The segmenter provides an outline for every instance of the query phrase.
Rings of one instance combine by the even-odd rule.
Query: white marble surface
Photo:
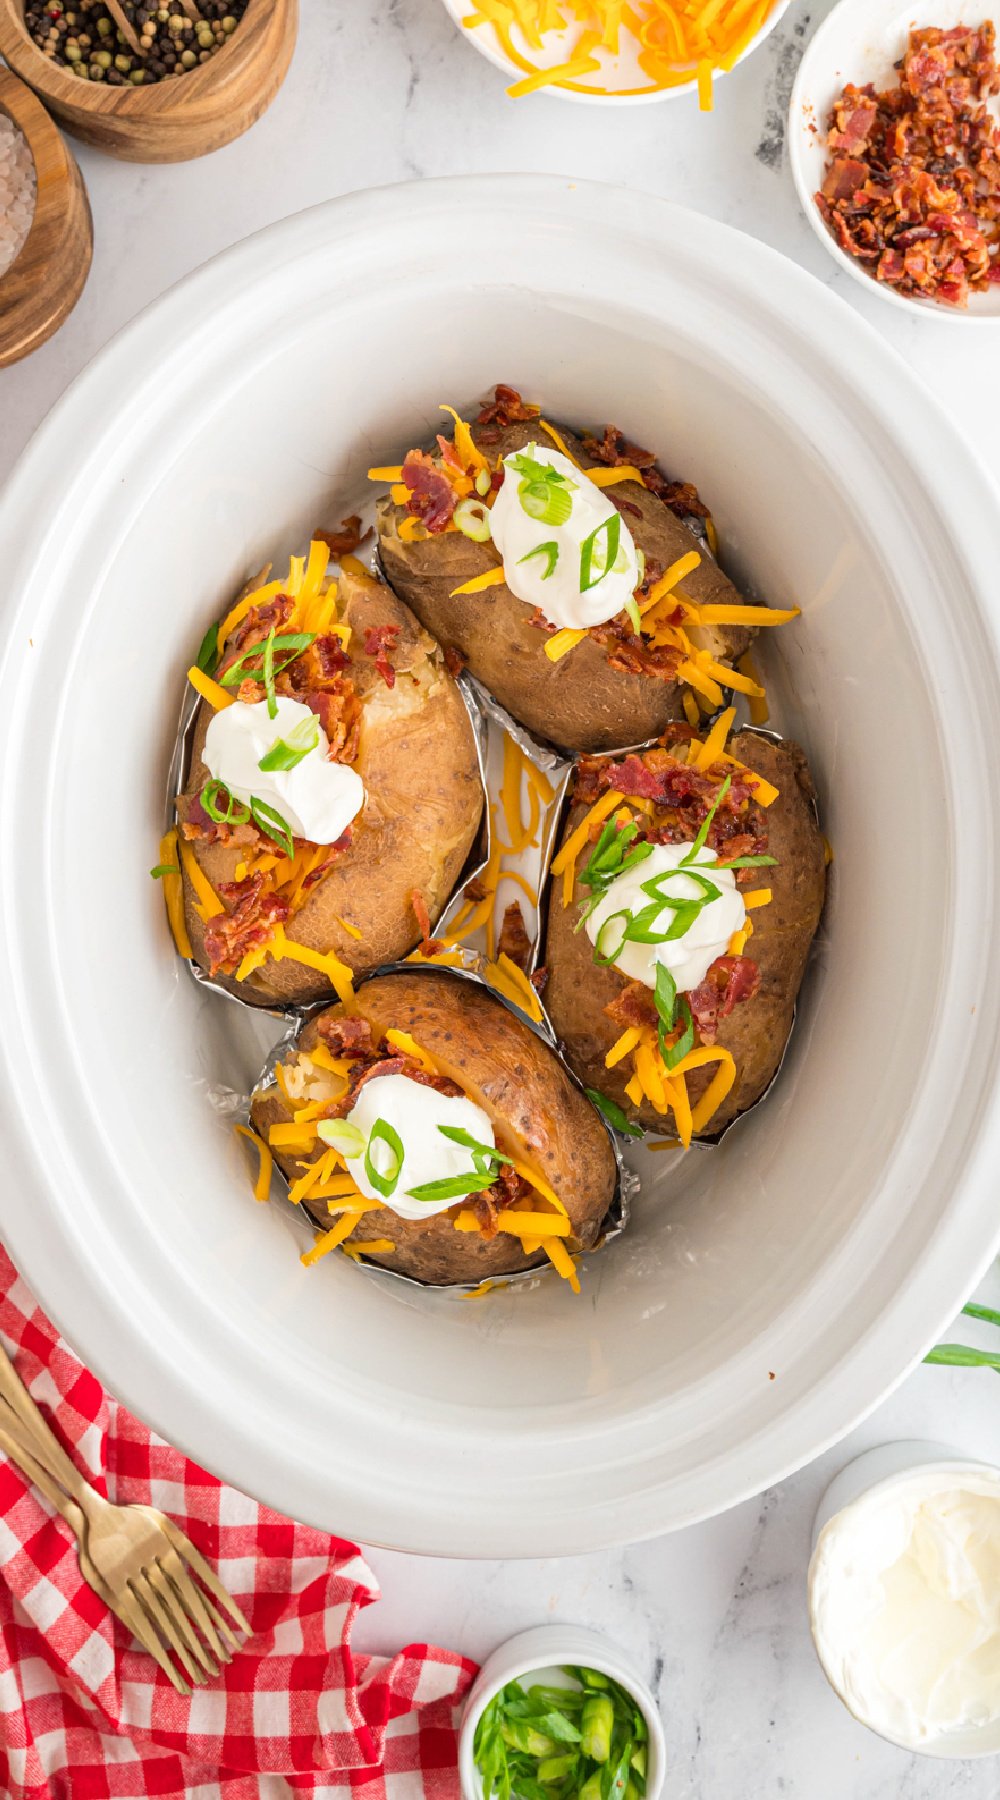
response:
[[[836,272],[800,216],[782,156],[783,112],[799,50],[832,0],[798,0],[764,49],[719,88],[716,115],[700,117],[691,99],[610,114],[543,98],[517,104],[506,101],[501,77],[458,38],[438,0],[303,0],[303,26],[290,77],[274,108],[246,138],[200,163],[164,168],[131,166],[80,150],[96,220],[93,276],[73,317],[48,347],[0,378],[0,478],[72,377],[127,319],[213,253],[272,220],[346,190],[423,176],[496,169],[549,170],[651,188],[769,241],[842,290],[952,407],[1000,476],[1000,365],[996,339],[931,320],[901,318]],[[945,1764],[897,1753],[854,1724],[827,1690],[811,1652],[802,1596],[812,1517],[826,1481],[855,1451],[896,1436],[934,1437],[1000,1461],[1000,1389],[991,1373],[923,1368],[844,1445],[761,1499],[674,1538],[568,1562],[457,1565],[372,1552],[386,1598],[362,1620],[359,1642],[384,1649],[407,1639],[437,1639],[479,1656],[510,1631],[545,1618],[575,1619],[606,1631],[632,1650],[659,1688],[672,1762],[667,1792],[674,1800],[895,1800],[993,1800],[1000,1791],[996,1762]],[[1000,1277],[994,1272],[982,1295],[1000,1304]]]

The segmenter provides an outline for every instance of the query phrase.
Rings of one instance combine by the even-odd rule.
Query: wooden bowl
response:
[[[232,141],[250,127],[272,102],[287,72],[297,32],[299,0],[251,0],[237,29],[209,61],[182,75],[141,86],[113,87],[81,80],[41,52],[24,25],[24,0],[0,0],[0,53],[66,129],[86,143],[124,159],[143,162],[173,162],[197,157]]]
[[[91,267],[93,240],[90,207],[79,168],[67,144],[39,101],[15,75],[0,67],[0,108],[24,134],[35,163],[37,186],[35,209],[28,234],[17,257],[0,279],[0,367],[18,360],[47,340],[65,320],[81,294]]]

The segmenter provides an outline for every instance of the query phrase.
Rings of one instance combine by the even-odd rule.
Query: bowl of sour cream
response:
[[[818,1511],[808,1585],[810,1627],[821,1666],[839,1697],[858,1721],[898,1747],[941,1758],[971,1758],[1000,1753],[1000,1469],[936,1444],[903,1442],[872,1449],[843,1470],[827,1491]]]

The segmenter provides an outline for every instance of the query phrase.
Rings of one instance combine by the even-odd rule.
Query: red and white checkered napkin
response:
[[[456,1709],[476,1670],[467,1660],[427,1645],[412,1645],[391,1659],[352,1656],[349,1635],[358,1609],[379,1598],[374,1578],[356,1546],[285,1519],[224,1485],[169,1447],[113,1400],[61,1341],[0,1247],[0,1331],[23,1379],[95,1488],[117,1501],[152,1502],[176,1520],[214,1567],[253,1625],[253,1637],[215,1683],[182,1698],[81,1579],[69,1531],[6,1460],[0,1457],[0,1792],[8,1800],[145,1800],[146,1796],[184,1796],[188,1800],[288,1800],[302,1794],[333,1800],[458,1800]]]

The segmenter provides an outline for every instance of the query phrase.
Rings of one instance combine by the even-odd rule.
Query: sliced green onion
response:
[[[641,617],[638,605],[633,595],[624,602],[624,609],[632,625],[636,636],[641,635]]]
[[[407,1190],[408,1197],[423,1203],[434,1203],[441,1200],[453,1200],[463,1198],[484,1191],[494,1184],[495,1175],[488,1170],[478,1174],[474,1173],[439,1179]]]
[[[630,937],[631,916],[626,909],[610,915],[600,925],[594,947],[594,960],[601,966],[608,966],[613,963]],[[613,929],[617,921],[625,921],[616,938]]]
[[[777,866],[777,859],[772,856],[763,854],[739,857],[729,861],[707,866],[724,867],[728,869],[734,869],[752,867]]]
[[[627,936],[629,941],[644,944],[658,944],[676,941],[686,935],[707,902],[698,900],[677,903],[669,902],[654,902],[632,917]],[[671,907],[675,907],[673,919],[666,929],[659,929],[659,922],[664,912]]]
[[[196,664],[199,670],[211,676],[214,672],[218,662],[218,623],[213,623],[206,632],[197,655]]]
[[[518,560],[518,566],[540,556],[545,556],[547,560],[547,565],[541,576],[541,580],[546,580],[552,576],[558,561],[559,551],[558,545],[553,539],[540,544],[528,552]]]
[[[219,678],[222,686],[227,687],[239,686],[241,681],[248,678],[259,682],[263,680],[262,669],[253,670],[247,666],[253,660],[265,656],[265,645],[259,642],[246,650]],[[272,657],[278,652],[289,652],[280,659],[273,661],[273,675],[279,674],[313,642],[316,634],[312,633],[289,633],[273,636]]]
[[[642,1128],[631,1124],[622,1108],[615,1102],[595,1089],[586,1088],[585,1092],[592,1103],[612,1127],[624,1135],[641,1138],[644,1134]]]
[[[720,788],[717,796],[703,823],[701,828],[688,853],[684,858],[680,866],[684,867],[692,863],[705,845],[712,822],[723,800],[728,793],[731,786],[732,777],[727,774]]]
[[[275,631],[272,626],[265,642],[262,669],[262,675],[269,719],[277,718],[277,701],[274,683],[274,653]]]
[[[550,465],[541,463],[525,454],[518,454],[505,459],[505,467],[521,477],[518,488],[518,496],[523,510],[532,518],[550,525],[561,526],[569,519],[572,509],[572,493],[578,485]]]
[[[308,755],[319,746],[319,720],[314,714],[307,719],[303,719],[289,733],[287,737],[278,739],[259,761],[258,767],[262,772],[285,771],[293,769]]]
[[[317,1133],[321,1140],[335,1149],[347,1159],[354,1159],[363,1153],[366,1147],[366,1140],[364,1134],[359,1127],[343,1119],[330,1120],[322,1119],[317,1122]]]
[[[440,1134],[450,1141],[480,1154],[499,1164],[512,1164],[512,1159],[499,1152],[495,1147],[480,1142],[462,1128],[439,1125],[437,1128]]]
[[[153,879],[160,879],[168,875],[180,875],[181,871],[180,867],[176,865],[164,864],[157,864],[150,870],[150,874]]]
[[[598,584],[610,571],[618,554],[621,532],[621,520],[619,512],[615,511],[591,532],[581,545],[579,586],[582,594]],[[599,540],[605,539],[603,557],[597,573],[593,572],[597,560],[596,553]]]
[[[294,842],[290,826],[283,816],[273,808],[256,797],[251,797],[250,812],[254,822],[263,833],[279,844],[289,858],[294,857]]]
[[[481,543],[489,541],[491,537],[490,514],[481,501],[466,497],[456,505],[453,515],[454,522],[459,531],[473,541]]]
[[[654,998],[658,1015],[658,1036],[661,1055],[666,1056],[665,1034],[674,1028],[677,1002],[677,990],[676,983],[668,968],[663,963],[658,963],[654,993]]]
[[[663,1059],[668,1071],[672,1071],[694,1047],[695,1031],[693,1017],[687,997],[682,995],[678,1007],[685,1024],[682,1034],[675,1044],[664,1050]]]
[[[474,484],[477,493],[483,498],[490,493],[492,482],[491,471],[484,467],[477,472]]]
[[[394,1194],[402,1167],[404,1156],[403,1144],[397,1132],[386,1120],[378,1118],[371,1128],[364,1156],[364,1170],[371,1184],[383,1198],[389,1198]],[[389,1168],[384,1170],[376,1168],[373,1158],[373,1149],[381,1141],[387,1145],[393,1159]]]
[[[217,823],[227,824],[242,824],[250,818],[250,809],[236,798],[221,780],[212,779],[204,784],[199,797],[201,805],[210,819]],[[225,796],[225,811],[218,798],[219,794]]]
[[[721,889],[696,870],[682,864],[676,870],[668,870],[642,884],[642,890],[653,898],[661,900],[664,905],[674,908],[694,902],[697,896],[685,895],[679,898],[662,893],[659,884],[683,874],[685,880],[695,884],[701,895],[700,905],[704,905],[721,898]]]

